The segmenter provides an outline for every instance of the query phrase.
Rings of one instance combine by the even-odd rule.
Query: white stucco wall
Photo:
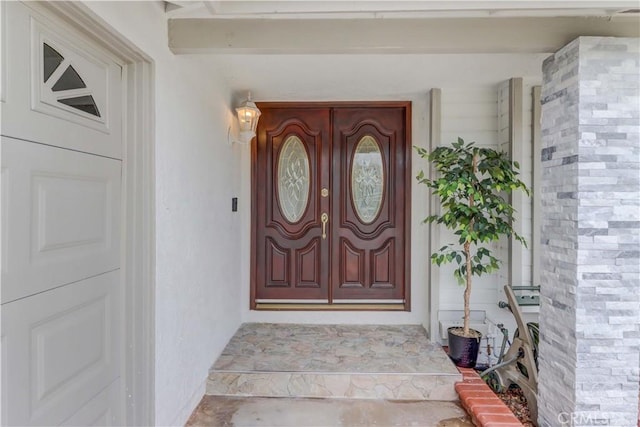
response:
[[[239,216],[231,212],[231,198],[237,191],[240,155],[236,146],[226,145],[231,96],[225,84],[201,66],[198,58],[172,55],[167,46],[166,18],[160,2],[86,2],[89,7],[153,59],[155,63],[156,139],[156,257],[155,419],[156,425],[183,425],[204,392],[204,383],[209,367],[240,324],[238,282]]]

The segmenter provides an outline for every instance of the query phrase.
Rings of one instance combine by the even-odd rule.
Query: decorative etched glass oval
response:
[[[309,198],[310,182],[310,165],[307,152],[301,140],[296,136],[289,136],[285,141],[280,152],[278,162],[278,192],[280,208],[283,215],[289,222],[294,223],[300,220],[307,206]]]
[[[351,177],[351,193],[354,206],[356,213],[361,221],[366,224],[372,223],[377,217],[382,205],[384,190],[384,173],[382,153],[376,141],[372,136],[366,135],[360,139],[356,146],[352,164]]]

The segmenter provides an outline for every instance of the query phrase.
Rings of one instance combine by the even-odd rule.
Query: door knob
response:
[[[322,213],[321,217],[322,227],[322,239],[326,239],[326,226],[329,219],[329,217],[327,213],[325,212],[326,213]]]

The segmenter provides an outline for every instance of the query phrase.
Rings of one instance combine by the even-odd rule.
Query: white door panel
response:
[[[117,425],[120,412],[119,386],[107,393],[110,397],[97,398],[101,403],[87,404],[120,377],[122,324],[120,311],[122,294],[120,287],[120,271],[115,271],[2,305],[2,329],[4,338],[5,366],[11,367],[2,374],[7,377],[4,386],[9,388],[2,391],[7,403],[3,410],[9,425],[23,424],[36,425],[58,425],[76,414],[81,419],[106,420]],[[78,413],[84,406],[86,413]]]
[[[0,2],[2,56],[0,90],[1,111],[0,170],[1,281],[2,425],[122,425],[125,396],[122,376],[125,353],[123,315],[124,302],[120,264],[122,202],[121,177],[123,88],[120,64],[81,33],[49,14],[34,3]]]
[[[5,408],[9,407],[8,406],[8,402],[6,390],[8,390],[8,384],[6,372],[8,372],[7,357],[7,349],[6,340],[4,334],[4,329],[0,333],[0,347],[2,375],[0,377],[0,388],[1,386],[0,392],[2,408],[0,421],[2,426],[8,426],[7,412]],[[0,318],[0,326],[2,322]]]
[[[120,425],[122,417],[121,412],[121,408],[118,404],[118,397],[121,385],[118,379],[84,406],[75,414],[60,425],[65,426],[73,427],[80,426],[103,426]]]
[[[0,103],[5,103],[5,94],[7,86],[7,49],[7,34],[6,30],[7,24],[6,2],[0,2]]]
[[[122,154],[121,144],[122,130],[121,110],[122,102],[121,65],[73,31],[36,13],[22,3],[16,2],[7,2],[4,6],[9,17],[3,24],[3,41],[8,61],[3,66],[4,75],[2,93],[5,102],[2,111],[2,131],[3,135],[120,159]]]
[[[120,239],[121,161],[3,137],[2,142],[2,213],[4,258],[2,276],[2,302],[7,302],[116,269],[120,262]]]

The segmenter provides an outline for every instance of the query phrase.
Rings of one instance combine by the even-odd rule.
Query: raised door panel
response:
[[[334,171],[332,185],[333,190],[332,207],[334,223],[332,230],[334,241],[340,241],[341,250],[332,252],[332,265],[337,267],[332,270],[332,295],[335,300],[386,300],[403,301],[405,296],[405,208],[406,202],[404,189],[405,179],[406,151],[405,130],[406,108],[336,108],[334,112],[333,129],[334,141],[332,155]]]
[[[290,273],[291,269],[290,254],[290,250],[280,247],[273,239],[267,238],[266,241],[266,281],[265,286],[269,288],[277,287],[286,288],[290,288],[291,286]]]
[[[271,299],[327,299],[328,246],[322,236],[321,215],[328,210],[328,200],[321,197],[321,188],[328,186],[328,166],[321,161],[328,149],[328,111],[315,109],[300,111],[279,108],[271,109],[260,106],[262,113],[254,155],[254,247],[256,258],[253,275],[256,300]]]
[[[66,426],[70,427],[79,426],[116,426],[122,424],[122,408],[118,401],[118,397],[121,390],[121,382],[118,378],[110,386],[95,397],[81,408],[73,415],[62,423],[61,426]]]
[[[299,278],[298,286],[301,287],[317,288],[321,287],[321,277],[320,272],[322,248],[319,239],[315,239],[308,244],[308,246],[297,251],[296,250],[297,262],[296,271],[298,272]]]
[[[2,135],[120,159],[122,152],[122,99],[121,66],[111,57],[68,28],[35,12],[25,4],[18,2],[9,2],[6,6],[7,20],[3,35],[6,40],[6,56],[11,59],[4,65],[3,83],[10,81],[10,85],[3,85]]]
[[[7,302],[116,269],[120,266],[120,233],[121,161],[2,137],[2,238],[3,248],[12,248],[3,251],[2,288],[2,303]]]
[[[391,238],[379,248],[371,251],[370,253],[371,279],[371,288],[384,289],[392,288],[395,286],[394,281],[396,278],[395,271],[396,267],[394,255],[396,254],[396,240]]]
[[[339,250],[340,255],[339,272],[339,280],[342,288],[363,288],[366,281],[365,264],[365,251],[354,247],[347,239],[340,239],[340,246]]]
[[[5,357],[4,363],[12,368],[2,372],[6,379],[2,393],[7,404],[3,410],[9,425],[58,425],[78,412],[105,388],[105,384],[112,384],[120,377],[122,364],[120,342],[122,334],[120,272],[114,271],[30,297],[2,305],[2,333],[4,337]],[[114,424],[119,424],[120,405],[118,389],[111,392],[109,416]],[[93,412],[93,420],[99,420],[103,417],[105,404],[86,409]],[[82,417],[90,420],[90,413]]]

